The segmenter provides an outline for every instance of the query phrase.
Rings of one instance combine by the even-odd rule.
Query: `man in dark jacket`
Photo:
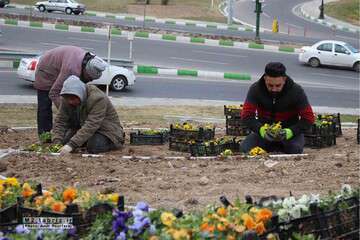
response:
[[[62,46],[46,51],[40,58],[36,69],[34,86],[37,91],[38,106],[37,115],[38,134],[51,131],[53,122],[52,113],[52,104],[53,102],[58,109],[60,104],[60,92],[64,82],[69,76],[74,75],[80,78],[84,83],[100,78],[106,67],[106,63],[102,59],[79,47],[73,46]]]
[[[309,129],[314,122],[314,114],[304,91],[301,86],[295,83],[291,78],[286,75],[286,68],[282,63],[276,62],[269,62],[265,68],[265,73],[261,78],[250,87],[241,113],[241,117],[244,123],[253,131],[241,144],[241,151],[248,152],[253,148],[258,146],[269,152],[274,151],[280,151],[289,154],[298,154],[303,152],[304,142],[304,132]],[[273,137],[265,124],[272,124],[281,122],[282,129],[277,138]]]
[[[123,129],[121,125],[116,111],[108,97],[94,85],[88,85],[84,83],[77,77],[72,75],[64,82],[63,87],[60,93],[62,97],[59,111],[55,120],[53,132],[53,142],[64,144],[59,154],[63,155],[71,152],[78,147],[86,146],[89,153],[98,153],[120,148],[124,142],[124,138]]]

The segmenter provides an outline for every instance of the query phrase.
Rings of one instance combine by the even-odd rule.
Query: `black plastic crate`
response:
[[[183,152],[190,152],[190,143],[187,141],[177,141],[177,139],[170,137],[169,140],[169,150]]]
[[[6,230],[8,227],[15,226],[18,224],[18,205],[16,204],[13,205],[0,210],[0,230]]]
[[[189,130],[174,128],[174,127],[171,123],[170,128],[170,136],[172,139],[176,139],[176,141],[192,141],[190,140],[199,141],[205,141],[213,139],[215,136],[215,127],[211,128],[206,128],[200,127],[194,130]]]
[[[192,156],[216,156],[220,154],[227,149],[229,149],[233,152],[239,152],[240,146],[240,141],[239,141],[234,138],[230,140],[223,143],[216,143],[213,141],[208,142],[204,143],[196,143],[190,144],[190,152]]]
[[[335,126],[334,124],[326,125],[320,125],[313,124],[310,130],[304,135],[305,139],[305,146],[313,148],[322,148],[331,146],[336,145],[336,139]]]
[[[318,120],[323,120],[332,122],[335,126],[335,130],[336,136],[340,136],[342,135],[341,118],[340,112],[336,114],[324,115],[319,115],[317,116]]]
[[[168,136],[169,138],[168,132],[160,132],[157,134],[145,134],[140,131],[136,132],[134,132],[130,133],[130,144],[133,145],[162,145],[168,141]]]
[[[251,132],[251,130],[249,128],[245,127],[236,127],[226,126],[226,135],[235,136],[246,136],[250,134]]]
[[[228,105],[224,105],[224,115],[227,116],[240,117],[241,111],[243,106],[242,104],[238,106],[240,107],[238,108],[232,108]]]
[[[226,119],[226,126],[241,127],[245,127],[245,123],[244,125],[243,122],[240,117],[231,117],[227,116]]]

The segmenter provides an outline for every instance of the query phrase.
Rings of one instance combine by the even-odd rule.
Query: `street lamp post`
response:
[[[321,3],[321,5],[319,7],[320,12],[319,19],[324,19],[324,0],[322,0]]]
[[[260,25],[260,15],[262,12],[262,2],[261,4],[260,0],[256,0],[255,12],[256,14],[256,32],[255,41],[261,42],[260,41],[259,31]]]
[[[228,0],[228,15],[227,24],[230,25],[232,24],[233,10],[233,0]]]

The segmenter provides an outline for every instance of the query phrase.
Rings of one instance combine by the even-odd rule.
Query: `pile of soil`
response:
[[[10,155],[0,160],[0,174],[9,177],[15,176],[21,181],[34,180],[42,183],[44,188],[74,185],[96,192],[104,192],[115,191],[124,195],[128,204],[133,204],[140,200],[149,202],[152,207],[178,208],[187,210],[200,208],[211,203],[219,203],[218,199],[222,194],[232,201],[239,196],[242,200],[247,193],[256,197],[272,195],[288,196],[290,192],[297,197],[306,193],[326,193],[330,190],[338,191],[342,184],[349,184],[355,187],[359,187],[359,146],[356,142],[356,129],[345,129],[342,136],[337,138],[337,145],[321,149],[304,149],[308,156],[288,159],[271,159],[278,162],[274,167],[268,167],[264,164],[267,158],[245,158],[241,156],[215,160],[165,159],[164,156],[189,156],[189,154],[169,151],[168,145],[158,146],[132,146],[127,143],[123,149],[107,153],[101,158],[83,158],[80,153],[64,157],[23,153]],[[21,148],[37,141],[35,130],[14,132],[3,131],[0,136],[0,149],[11,148]],[[141,156],[158,156],[148,160],[138,158],[128,159],[121,158],[126,155]]]

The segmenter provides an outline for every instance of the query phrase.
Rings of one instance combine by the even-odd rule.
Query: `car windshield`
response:
[[[351,52],[355,53],[359,53],[359,50],[358,50],[349,44],[345,44],[345,48],[346,46]]]

